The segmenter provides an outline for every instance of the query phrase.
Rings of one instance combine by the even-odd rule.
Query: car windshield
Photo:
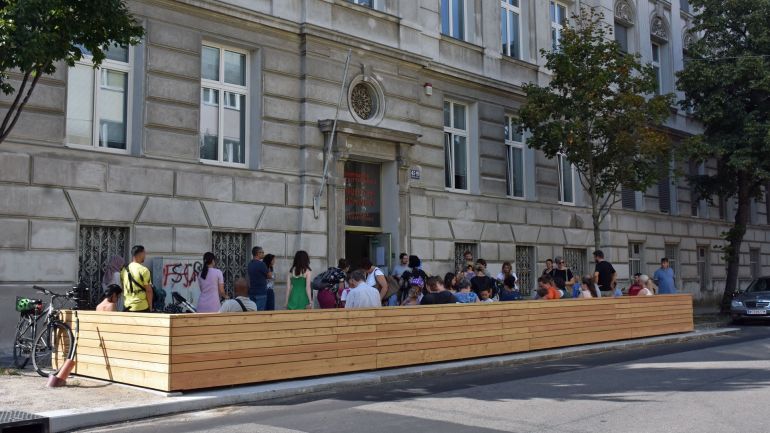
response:
[[[753,281],[746,290],[747,293],[763,292],[770,291],[770,282],[767,278],[762,278]]]

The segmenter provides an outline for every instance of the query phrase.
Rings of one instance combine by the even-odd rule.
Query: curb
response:
[[[100,408],[77,410],[61,410],[44,412],[37,415],[50,418],[50,432],[59,432],[179,413],[207,410],[218,407],[243,404],[310,393],[395,382],[414,378],[435,376],[465,370],[470,366],[476,369],[488,369],[561,359],[583,355],[640,348],[652,345],[688,342],[719,336],[731,335],[739,332],[740,328],[700,329],[689,333],[552,349],[539,351],[402,368],[272,383],[189,393],[184,395],[170,394],[168,402],[118,408]]]

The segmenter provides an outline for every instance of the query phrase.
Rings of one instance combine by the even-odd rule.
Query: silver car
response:
[[[731,315],[734,322],[740,322],[744,320],[770,319],[770,277],[762,277],[751,282],[747,289],[737,294],[731,302]]]

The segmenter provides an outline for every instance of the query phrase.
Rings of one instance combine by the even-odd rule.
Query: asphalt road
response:
[[[237,406],[87,430],[91,432],[165,432],[312,433],[513,432],[585,433],[684,432],[721,432],[764,433],[770,431],[767,410],[770,403],[770,326],[746,326],[738,335],[685,343],[654,346],[641,349],[583,356],[539,364],[531,364],[492,370],[475,371],[341,391],[318,393],[246,406]]]

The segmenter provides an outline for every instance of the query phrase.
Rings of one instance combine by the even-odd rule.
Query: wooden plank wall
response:
[[[190,314],[165,316],[130,313],[81,313],[81,331],[77,373],[168,391],[187,390],[420,364],[692,331],[692,301],[689,295],[553,301],[540,301],[350,310],[285,311],[266,313]]]

